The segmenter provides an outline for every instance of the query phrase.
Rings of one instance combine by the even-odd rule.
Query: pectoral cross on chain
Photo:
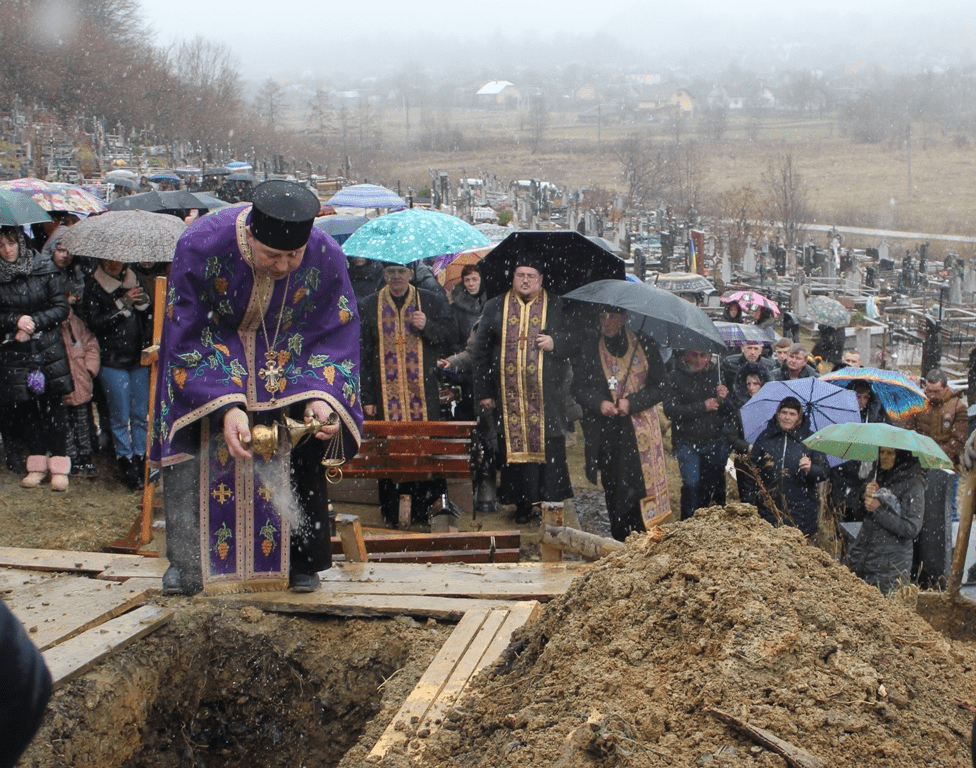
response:
[[[618,384],[618,382],[615,376],[611,376],[608,380],[608,385],[611,395],[615,395]]]
[[[277,393],[280,389],[281,382],[285,374],[284,368],[278,363],[277,353],[269,353],[266,358],[265,366],[259,370],[258,374],[265,382],[265,388],[271,395],[271,403],[275,402]]]

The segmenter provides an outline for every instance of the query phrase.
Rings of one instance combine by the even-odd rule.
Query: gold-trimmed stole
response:
[[[538,348],[537,340],[547,321],[548,298],[545,290],[528,302],[523,301],[514,291],[508,291],[503,308],[501,350],[500,356],[502,393],[501,398],[506,449],[506,460],[510,463],[542,463],[546,462],[543,381],[545,353]]]
[[[411,284],[400,309],[395,303],[388,287],[381,289],[378,295],[377,310],[377,320],[379,355],[379,370],[384,418],[391,421],[419,421],[428,419],[425,389],[423,378],[424,366],[423,341],[419,333],[414,332],[409,323],[409,317],[415,311],[422,310],[418,290]]]

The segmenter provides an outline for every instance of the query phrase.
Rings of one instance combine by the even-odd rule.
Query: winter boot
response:
[[[137,489],[141,490],[144,488],[145,480],[146,458],[145,456],[135,455],[132,458],[133,467],[137,480]]]
[[[22,487],[33,488],[38,487],[45,478],[48,471],[48,457],[43,455],[29,455],[26,461],[26,468],[28,473],[21,481]]]
[[[132,458],[126,457],[119,457],[117,461],[118,462],[119,478],[122,483],[128,490],[133,491],[139,490],[137,471],[134,466]]]
[[[66,491],[69,486],[69,475],[71,468],[71,461],[69,457],[63,456],[51,456],[48,463],[51,477],[50,480],[51,491]]]

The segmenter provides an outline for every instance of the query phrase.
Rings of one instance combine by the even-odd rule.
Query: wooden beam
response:
[[[153,605],[144,605],[130,612],[101,624],[44,651],[43,655],[52,676],[55,690],[87,671],[108,655],[127,646],[162,626],[172,618],[173,613],[171,609]]]
[[[358,515],[341,514],[336,516],[336,529],[339,535],[344,556],[346,561],[357,562],[367,562],[369,558],[363,537],[361,524]]]
[[[545,525],[542,536],[542,543],[560,548],[560,550],[580,555],[590,560],[596,560],[624,547],[624,543],[611,538],[602,537],[572,528],[563,526]]]
[[[91,552],[6,547],[0,547],[0,567],[45,571],[95,573],[103,572],[112,563],[137,563],[144,562],[146,558],[99,552]]]
[[[237,606],[250,605],[269,612],[331,615],[335,616],[367,618],[407,616],[450,622],[458,622],[467,611],[474,609],[488,609],[523,604],[495,600],[395,595],[332,595],[321,593],[257,592],[205,597],[201,599],[219,602],[223,605]],[[531,605],[539,605],[532,600]]]
[[[555,506],[544,503],[542,505],[542,522],[544,529],[551,526],[558,527],[563,527],[565,522],[564,517],[564,506]],[[540,557],[543,562],[561,562],[563,559],[563,549],[551,538],[548,542],[544,536],[540,548]]]
[[[385,563],[419,563],[438,564],[461,563],[518,563],[520,559],[521,549],[511,548],[502,549],[424,551],[410,552],[369,552],[368,562]],[[349,562],[344,556],[333,557],[333,562],[337,564]]]
[[[160,582],[154,579],[131,579],[121,584],[93,579],[64,576],[13,590],[5,600],[12,611],[28,631],[32,640],[42,651],[121,614],[144,602],[152,592],[159,590]]]

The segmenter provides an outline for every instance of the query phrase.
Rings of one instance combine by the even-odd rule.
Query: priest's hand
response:
[[[337,416],[332,408],[326,401],[320,400],[312,400],[306,404],[304,415],[306,424],[314,419],[322,423],[314,435],[317,439],[324,440],[330,439],[337,434],[340,428]],[[331,416],[334,420],[329,422]]]
[[[250,445],[251,441],[251,432],[247,413],[239,407],[235,407],[228,410],[224,416],[223,431],[230,455],[236,459],[243,459],[251,457]]]
[[[600,403],[600,412],[602,416],[611,417],[619,415],[618,408],[612,402],[605,400]]]
[[[626,416],[630,415],[630,404],[628,398],[621,398],[617,403],[618,414],[622,416]]]
[[[976,463],[976,431],[974,431],[967,440],[962,455],[962,462],[967,471],[971,471]]]
[[[554,342],[553,337],[545,334],[539,334],[537,337],[537,348],[543,351],[551,352],[554,348]]]
[[[421,331],[425,328],[427,319],[425,314],[422,311],[418,310],[412,313],[410,317],[410,322],[413,328],[417,331]]]
[[[482,409],[486,411],[495,410],[495,401],[491,398],[484,398],[479,401],[479,403]]]

